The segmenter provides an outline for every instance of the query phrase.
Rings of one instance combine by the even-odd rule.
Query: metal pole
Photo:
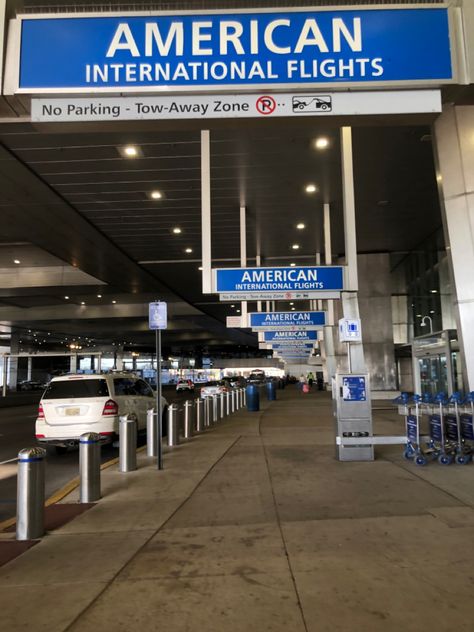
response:
[[[190,439],[193,435],[193,402],[190,400],[186,400],[184,404],[184,439]]]
[[[16,540],[29,540],[39,538],[44,535],[44,511],[45,489],[45,464],[46,450],[39,447],[34,447],[21,450],[18,454],[17,506]]]
[[[205,412],[204,419],[204,424],[206,428],[210,427],[211,419],[211,411],[212,399],[210,396],[206,396],[204,402],[204,408]]]
[[[137,423],[135,419],[127,415],[119,417],[119,471],[124,473],[138,469],[137,468],[137,459],[136,455],[137,441]]]
[[[101,448],[100,443],[100,435],[93,432],[81,434],[79,444],[79,464],[80,486],[80,503],[87,503],[94,502],[100,499],[101,495],[101,482],[100,459]]]
[[[234,390],[235,402],[235,410],[238,411],[240,407],[239,404],[240,404],[239,400],[239,396],[238,389],[236,389]]]
[[[229,416],[231,411],[230,402],[231,396],[229,391],[228,390],[225,394],[226,398],[226,415]]]
[[[214,397],[213,395],[212,410],[212,420],[214,424],[217,423],[218,419],[218,406],[217,395],[215,395]]]
[[[220,396],[220,418],[223,419],[225,415],[224,397],[224,393],[221,393]]]
[[[157,434],[158,426],[156,421],[157,417],[156,413],[154,409],[149,409],[147,412],[147,457],[158,457]]]
[[[175,404],[171,404],[168,408],[168,417],[167,421],[168,429],[168,446],[173,447],[179,445],[179,437],[178,414],[178,406]]]
[[[3,378],[2,393],[2,397],[6,397],[7,393],[8,371],[8,356],[4,354],[3,359]]]
[[[230,391],[231,399],[231,413],[234,413],[235,411],[235,393],[232,389],[232,391]]]
[[[212,265],[211,252],[212,248],[211,237],[211,190],[210,167],[210,130],[201,130],[201,226],[202,276],[202,294],[208,294],[212,292]]]
[[[197,398],[199,399],[196,399],[196,432],[202,432],[204,429],[204,402],[201,398]]]
[[[161,330],[156,330],[156,359],[157,367],[156,371],[157,381],[156,397],[157,425],[157,466],[159,470],[163,469],[162,430],[162,405],[161,401],[162,391],[161,366]]]
[[[247,403],[246,390],[246,388],[243,388],[243,406],[245,407]]]

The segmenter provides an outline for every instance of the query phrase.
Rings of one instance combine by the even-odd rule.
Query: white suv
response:
[[[155,393],[145,381],[131,373],[112,373],[108,374],[87,375],[73,374],[53,378],[43,394],[40,402],[36,424],[36,438],[40,444],[55,446],[58,453],[65,451],[68,446],[78,445],[80,435],[86,432],[97,432],[104,443],[113,441],[119,433],[119,415],[132,414],[137,418],[139,432],[146,428],[147,410],[155,406]],[[161,401],[164,420],[166,412],[167,401],[162,397]]]

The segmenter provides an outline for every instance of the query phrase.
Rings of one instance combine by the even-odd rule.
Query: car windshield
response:
[[[43,395],[43,399],[63,399],[78,398],[105,397],[109,395],[107,383],[105,379],[78,379],[76,380],[63,380],[51,382]]]

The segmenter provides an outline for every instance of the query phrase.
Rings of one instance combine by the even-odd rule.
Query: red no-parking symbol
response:
[[[274,98],[270,96],[262,96],[257,99],[256,104],[256,108],[259,113],[263,115],[268,115],[273,113],[276,108],[276,102]]]

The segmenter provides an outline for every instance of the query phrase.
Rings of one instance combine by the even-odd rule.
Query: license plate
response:
[[[73,408],[69,408],[65,409],[65,415],[68,416],[72,416],[79,415],[80,413],[80,409],[79,407],[75,407]]]

